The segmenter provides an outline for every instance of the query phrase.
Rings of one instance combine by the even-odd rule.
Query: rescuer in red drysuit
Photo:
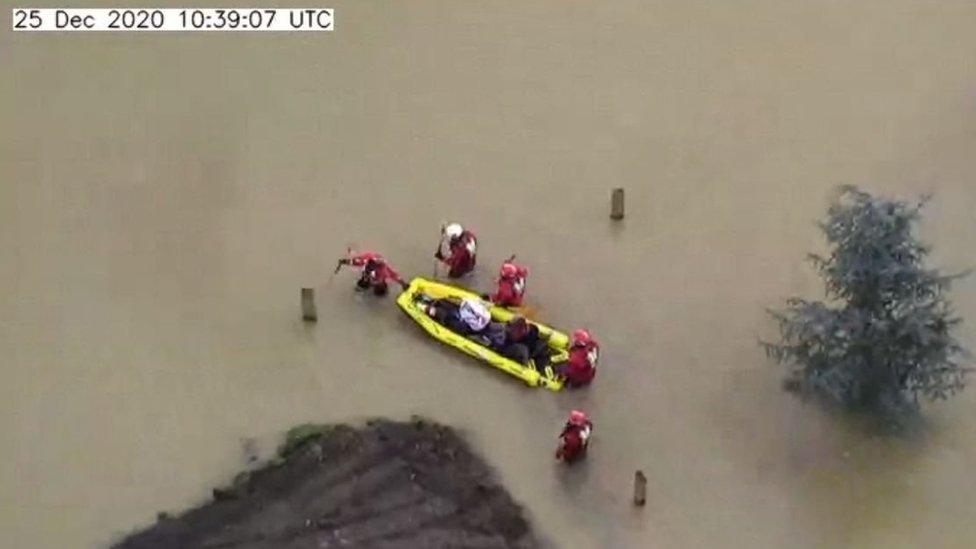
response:
[[[573,332],[572,340],[567,363],[558,367],[558,373],[563,376],[570,387],[577,388],[589,384],[596,375],[596,367],[599,355],[599,344],[587,330],[579,329]]]
[[[453,278],[458,278],[472,271],[476,264],[477,238],[471,231],[464,229],[460,224],[452,223],[442,227],[442,237],[434,256],[449,268],[448,277]]]
[[[560,435],[561,444],[556,453],[556,459],[561,459],[567,463],[571,463],[585,456],[588,445],[588,441],[592,431],[593,425],[584,412],[573,409]]]
[[[340,259],[336,268],[336,273],[343,265],[350,265],[361,269],[361,274],[356,286],[362,290],[372,289],[375,295],[382,296],[388,292],[388,282],[397,282],[405,289],[409,286],[393,268],[389,266],[380,254],[372,252],[365,252],[354,254],[350,252],[349,257]]]
[[[490,296],[490,300],[495,304],[504,307],[521,307],[525,289],[526,279],[528,272],[528,268],[512,263],[511,260],[502,264],[498,280],[498,286],[496,292]]]

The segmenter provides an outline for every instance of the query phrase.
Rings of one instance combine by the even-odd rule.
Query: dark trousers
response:
[[[363,290],[368,289],[372,287],[374,294],[378,296],[382,296],[386,294],[388,290],[388,284],[385,282],[375,282],[364,274],[357,282],[357,287]]]
[[[544,373],[545,367],[549,365],[550,357],[548,351],[548,347],[544,341],[537,341],[528,344],[520,342],[507,344],[501,350],[501,354],[512,360],[524,365],[528,365],[530,359],[534,361],[536,369],[541,373]]]

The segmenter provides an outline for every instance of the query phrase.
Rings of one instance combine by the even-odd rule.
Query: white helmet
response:
[[[486,306],[481,301],[469,298],[462,301],[460,307],[459,313],[462,320],[470,328],[474,331],[481,331],[487,326],[491,319],[490,313]]]
[[[443,226],[443,234],[450,239],[454,239],[460,237],[463,232],[463,229],[461,225],[457,223],[451,223]]]

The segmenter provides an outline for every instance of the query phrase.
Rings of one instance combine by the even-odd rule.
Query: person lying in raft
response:
[[[557,367],[557,373],[565,378],[568,386],[576,388],[588,385],[596,375],[596,367],[599,356],[599,344],[587,330],[579,329],[573,332],[567,363]]]
[[[550,362],[550,358],[547,339],[541,334],[537,326],[528,322],[522,316],[516,316],[507,324],[505,332],[505,342],[499,350],[500,354],[520,364],[527,365],[532,361],[539,372],[544,374],[546,368]]]
[[[504,307],[521,307],[523,299],[528,271],[526,267],[515,264],[511,259],[502,264],[497,282],[497,289],[495,293],[488,296],[489,300],[496,305]]]
[[[490,322],[490,313],[484,305],[474,299],[463,299],[459,305],[448,299],[440,299],[432,300],[426,296],[420,295],[418,300],[425,313],[439,323],[454,332],[465,337],[480,333]]]
[[[477,239],[473,232],[465,229],[458,223],[450,223],[441,227],[441,240],[435,253],[434,257],[449,268],[448,277],[453,278],[458,278],[472,271],[476,265]]]
[[[487,306],[480,300],[471,298],[463,299],[459,305],[447,299],[431,300],[425,296],[420,296],[418,300],[425,313],[443,326],[457,334],[470,339],[484,346],[494,349],[501,347],[505,340],[505,329],[503,324],[492,322],[490,312]]]
[[[350,265],[361,269],[360,277],[356,284],[358,289],[363,290],[372,289],[375,295],[382,296],[387,293],[389,282],[398,282],[403,289],[407,289],[408,285],[393,268],[389,266],[380,254],[372,252],[366,252],[355,254],[350,251],[348,257],[339,259],[335,272],[339,271],[343,266]]]

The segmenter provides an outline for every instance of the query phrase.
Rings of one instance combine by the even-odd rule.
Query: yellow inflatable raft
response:
[[[553,391],[559,391],[563,386],[563,381],[553,373],[551,366],[546,368],[546,374],[540,374],[534,367],[520,364],[497,353],[491,349],[448,329],[426,314],[416,300],[422,295],[432,299],[447,299],[457,302],[467,298],[480,299],[477,294],[464,289],[421,278],[414,278],[409,286],[397,299],[398,306],[402,309],[434,338],[463,352],[487,363],[522,380],[528,385],[534,387],[541,385]],[[566,334],[530,320],[539,330],[541,335],[548,338],[552,365],[565,362],[568,358],[569,339]],[[516,316],[515,312],[502,307],[490,306],[492,321],[506,323]]]

